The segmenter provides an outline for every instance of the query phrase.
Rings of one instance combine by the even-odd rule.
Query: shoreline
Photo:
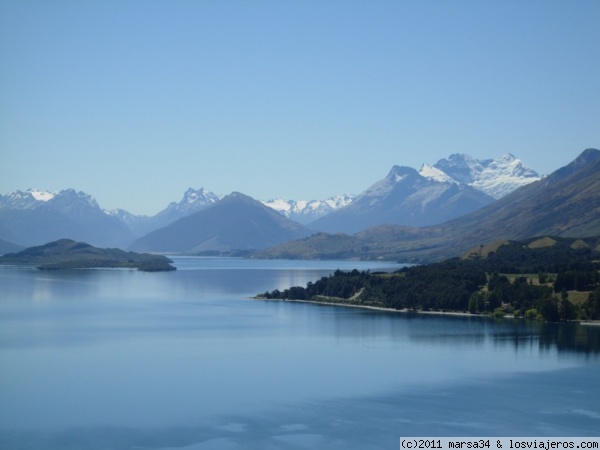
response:
[[[303,303],[313,304],[327,306],[342,307],[364,309],[375,311],[391,313],[412,314],[442,315],[464,317],[489,317],[484,315],[472,314],[467,312],[449,311],[427,311],[403,309],[396,309],[379,306],[362,305],[347,303],[328,302],[313,300],[302,300],[280,299],[270,299],[257,297],[253,297],[250,299],[255,300],[269,302],[269,301],[276,302]]]
[[[387,308],[380,306],[374,306],[344,303],[328,302],[312,300],[271,299],[256,297],[250,297],[251,300],[279,302],[304,303],[327,306],[355,308],[390,313],[413,314],[438,315],[460,317],[470,317],[479,318],[492,317],[491,315],[473,314],[468,312],[450,311],[429,311]],[[589,326],[600,326],[600,321],[573,321],[571,322],[554,322],[557,323],[568,323]],[[515,319],[515,317],[511,315],[506,315],[501,318],[508,319]],[[518,318],[525,320],[521,317]]]

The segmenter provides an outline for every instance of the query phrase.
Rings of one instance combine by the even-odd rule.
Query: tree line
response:
[[[573,239],[553,238],[554,244],[547,247],[537,248],[530,246],[532,240],[507,243],[485,257],[457,258],[427,265],[407,267],[390,274],[356,270],[345,272],[338,270],[328,277],[324,277],[303,287],[297,286],[281,291],[264,292],[259,297],[269,299],[310,300],[361,305],[371,305],[397,309],[433,311],[459,311],[500,316],[511,314],[517,317],[549,321],[600,320],[600,255],[596,247],[578,239],[576,246]]]

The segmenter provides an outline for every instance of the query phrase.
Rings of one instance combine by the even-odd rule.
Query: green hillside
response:
[[[304,287],[291,287],[283,291],[264,292],[259,298],[273,299],[306,300],[358,306],[376,306],[399,310],[426,311],[453,311],[500,316],[509,315],[548,321],[595,320],[600,319],[600,253],[598,249],[600,237],[581,239],[553,237],[521,241],[503,241],[483,256],[473,251],[461,258],[453,258],[442,262],[404,268],[391,274],[381,274],[357,271],[347,272],[338,271]]]

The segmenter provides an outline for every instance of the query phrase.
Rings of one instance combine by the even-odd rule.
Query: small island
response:
[[[32,265],[41,270],[55,270],[101,268],[134,268],[138,270],[147,272],[170,271],[176,270],[170,259],[164,256],[144,253],[128,252],[117,248],[103,249],[95,247],[89,244],[68,239],[61,239],[40,246],[30,247],[20,252],[6,254],[0,257],[0,264],[11,265]]]

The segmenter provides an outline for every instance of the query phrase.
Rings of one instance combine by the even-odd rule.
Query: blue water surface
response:
[[[48,272],[26,267],[0,267],[0,449],[397,449],[400,436],[597,436],[600,432],[600,327],[436,315],[412,315],[301,303],[251,300],[256,293],[308,283],[337,270],[395,270],[394,264],[339,261],[260,261],[225,258],[175,258],[177,272],[145,273],[132,270],[79,270]]]

